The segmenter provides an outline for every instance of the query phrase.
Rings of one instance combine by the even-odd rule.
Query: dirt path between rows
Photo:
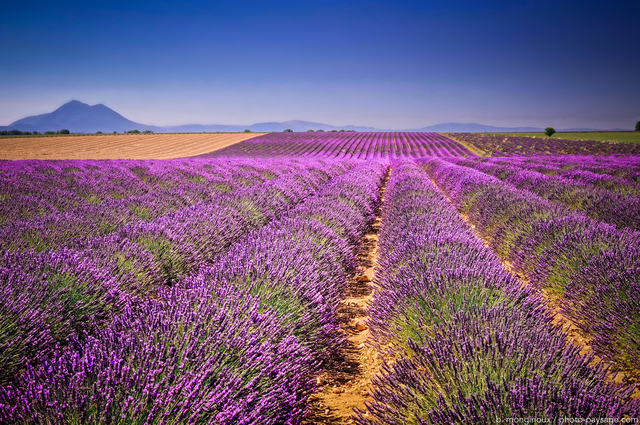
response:
[[[474,146],[467,142],[465,142],[453,137],[450,133],[438,133],[460,144],[474,154],[480,157],[489,157],[492,155],[491,154],[483,151],[475,146]]]
[[[374,223],[362,239],[358,256],[358,271],[350,280],[348,288],[341,302],[338,313],[342,330],[348,337],[348,341],[340,356],[329,361],[316,380],[320,391],[309,398],[310,413],[303,424],[354,424],[355,408],[365,410],[365,402],[372,401],[371,394],[373,390],[371,380],[379,371],[382,361],[373,345],[368,343],[370,332],[366,325],[368,314],[366,310],[373,299],[378,288],[372,282],[375,272],[378,249],[378,234],[381,221],[381,209],[384,202],[384,194],[390,174],[389,170],[380,189],[380,204],[376,212]]]

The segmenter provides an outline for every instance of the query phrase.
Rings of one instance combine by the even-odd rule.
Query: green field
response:
[[[575,140],[586,140],[607,141],[611,141],[633,143],[640,143],[640,131],[629,131],[627,132],[558,132],[553,134],[552,138]],[[548,137],[542,132],[534,132],[530,133],[489,133],[492,134],[526,137]]]

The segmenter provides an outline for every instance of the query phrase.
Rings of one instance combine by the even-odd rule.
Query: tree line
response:
[[[57,131],[46,131],[42,133],[37,131],[31,131],[33,132],[16,130],[15,129],[13,130],[6,130],[0,131],[0,135],[39,135],[43,134],[47,135],[60,134],[70,134],[70,131],[68,129],[64,129]]]
[[[52,135],[67,134],[71,134],[68,129],[62,129],[58,131],[47,131],[43,132],[33,131],[22,131],[13,129],[15,130],[4,130],[0,131],[0,136],[15,135]],[[123,134],[154,134],[154,131],[149,130],[140,131],[136,129],[123,132]],[[94,134],[101,135],[105,133],[99,131]],[[117,135],[117,130],[112,133]]]

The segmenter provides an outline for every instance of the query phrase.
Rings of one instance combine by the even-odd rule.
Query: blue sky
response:
[[[73,98],[90,104],[103,103],[135,121],[152,125],[207,124],[239,124],[296,119],[340,125],[366,125],[381,128],[415,128],[443,122],[477,122],[490,125],[618,128],[632,128],[640,116],[640,8],[637,1],[337,1],[239,1],[229,2],[140,1],[46,2],[21,1],[3,5],[0,26],[0,125],[6,125],[27,115],[49,112]]]

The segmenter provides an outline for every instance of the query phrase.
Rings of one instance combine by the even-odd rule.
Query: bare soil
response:
[[[449,133],[440,133],[443,135],[455,141],[463,146],[473,153],[481,157],[491,156],[492,155],[487,155],[487,152],[485,152],[474,146],[470,144],[460,140],[454,137]]]
[[[117,135],[99,135],[21,138],[6,138],[0,139],[0,159],[11,160],[24,160],[28,159],[49,160],[73,159],[77,160],[92,159],[168,159],[194,156],[215,151],[253,137],[263,135],[261,133],[216,134],[190,133],[186,134]]]
[[[327,362],[317,380],[320,391],[309,398],[310,413],[303,423],[308,424],[354,424],[355,409],[366,410],[365,402],[372,401],[371,394],[373,390],[371,379],[379,372],[382,361],[370,339],[370,332],[367,326],[368,315],[367,308],[372,301],[378,288],[372,281],[375,274],[376,262],[378,254],[378,234],[381,221],[381,206],[376,210],[376,218],[370,229],[362,240],[358,257],[359,266],[358,271],[350,280],[348,288],[341,302],[338,313],[342,331],[348,336],[348,342],[339,355]],[[384,201],[384,193],[390,172],[388,173],[380,190],[381,205]]]

